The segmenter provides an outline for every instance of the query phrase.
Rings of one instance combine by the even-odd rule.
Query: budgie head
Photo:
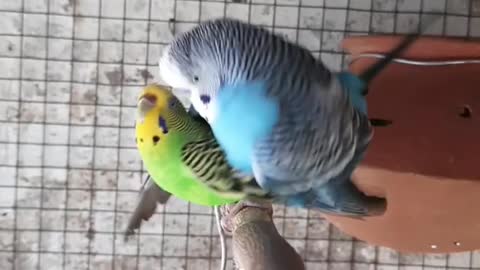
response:
[[[151,84],[144,88],[138,98],[137,103],[136,137],[137,145],[140,149],[153,146],[160,147],[167,142],[171,131],[182,125],[186,119],[188,119],[186,110],[176,96],[166,87],[155,84]]]
[[[214,107],[215,99],[223,83],[227,83],[233,77],[231,70],[223,64],[229,55],[235,54],[237,49],[232,44],[228,44],[228,40],[223,39],[220,32],[216,30],[219,25],[215,24],[216,20],[211,20],[203,23],[189,31],[184,33],[178,37],[169,45],[165,49],[159,61],[159,70],[161,78],[168,84],[175,88],[187,89],[191,94],[190,100],[199,114],[210,122],[215,114],[212,110]],[[224,20],[224,24],[220,25],[221,27],[225,27],[230,23],[236,23],[236,20]]]

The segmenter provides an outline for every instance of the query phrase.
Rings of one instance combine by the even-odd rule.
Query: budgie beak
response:
[[[140,96],[137,103],[137,113],[140,120],[146,119],[145,118],[146,114],[155,107],[156,103],[156,96],[147,94]]]

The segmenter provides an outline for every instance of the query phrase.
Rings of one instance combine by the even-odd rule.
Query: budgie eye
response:
[[[200,96],[200,100],[201,100],[204,105],[205,103],[205,105],[209,103],[211,98],[210,97],[209,95],[202,95]]]
[[[194,76],[193,79],[195,82],[198,82],[199,80],[198,76]]]
[[[169,103],[169,108],[171,109],[175,108],[176,104],[176,101],[175,100],[171,100]]]

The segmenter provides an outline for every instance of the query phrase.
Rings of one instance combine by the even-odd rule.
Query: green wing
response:
[[[189,167],[199,180],[214,190],[226,196],[250,196],[266,198],[269,197],[266,193],[257,183],[253,176],[248,176],[242,175],[229,166],[225,154],[215,139],[212,134],[212,138],[190,142],[183,146],[182,151],[182,160],[185,165]]]

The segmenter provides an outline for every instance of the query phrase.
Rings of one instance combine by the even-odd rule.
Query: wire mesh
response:
[[[442,17],[427,34],[469,37],[480,37],[480,3],[472,0],[257,0],[245,1],[131,0],[1,0],[0,8],[0,169],[3,179],[0,184],[0,269],[217,269],[220,262],[219,242],[211,209],[188,204],[174,197],[154,215],[129,242],[124,243],[122,234],[137,197],[137,192],[145,174],[134,144],[134,106],[139,87],[158,80],[157,62],[162,48],[177,34],[187,30],[206,19],[224,16],[235,17],[267,28],[305,46],[331,68],[337,70],[349,64],[339,48],[339,42],[347,35],[363,35],[371,33],[406,33],[419,26],[430,16],[441,13]],[[317,212],[276,207],[274,217],[278,229],[305,259],[308,269],[480,269],[480,252],[435,255],[401,254],[386,248],[371,246],[343,234],[320,217]]]

